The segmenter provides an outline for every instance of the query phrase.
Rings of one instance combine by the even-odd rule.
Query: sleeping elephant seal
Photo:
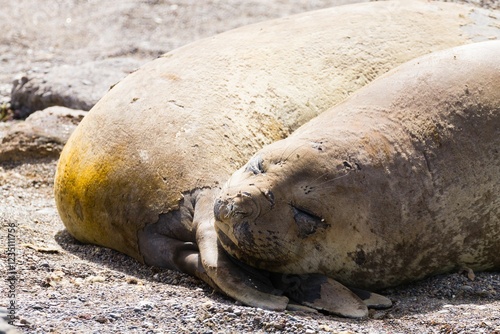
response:
[[[434,53],[414,60],[397,68],[358,91],[346,101],[305,124],[288,138],[264,147],[225,184],[214,206],[215,225],[221,244],[231,256],[255,268],[282,273],[301,274],[322,274],[350,287],[375,290],[466,267],[475,270],[496,270],[500,269],[500,136],[500,40],[468,45]],[[352,310],[346,309],[338,313],[352,315]],[[339,289],[345,298],[348,292]],[[358,299],[358,307],[364,307]]]
[[[494,12],[454,4],[396,1],[380,3],[369,3],[326,9],[244,27],[187,45],[147,64],[114,86],[93,108],[74,132],[62,153],[55,178],[55,198],[61,218],[70,234],[80,241],[113,248],[148,264],[180,270],[197,276],[244,303],[272,309],[284,309],[288,300],[284,297],[274,297],[240,285],[245,279],[218,248],[216,235],[209,218],[213,211],[214,192],[254,153],[264,145],[285,137],[300,125],[335,104],[380,74],[409,59],[436,50],[499,36]]]

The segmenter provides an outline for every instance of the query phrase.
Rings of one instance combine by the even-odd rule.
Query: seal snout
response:
[[[216,220],[218,221],[222,221],[225,216],[226,218],[229,214],[228,213],[228,205],[227,201],[222,200],[219,198],[215,200],[214,207],[214,215]]]
[[[240,192],[235,196],[231,198],[225,199],[217,198],[214,204],[214,215],[217,221],[224,221],[236,219],[251,216],[255,212],[256,208],[255,204],[250,193]]]

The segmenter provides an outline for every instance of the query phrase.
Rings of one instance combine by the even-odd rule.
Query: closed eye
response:
[[[325,228],[329,225],[320,217],[300,208],[291,205],[294,217],[295,222],[297,226],[301,237],[306,237],[316,232],[317,228]]]
[[[245,169],[245,172],[251,172],[255,175],[263,173],[265,173],[263,166],[263,159],[259,156],[254,156],[248,163]]]

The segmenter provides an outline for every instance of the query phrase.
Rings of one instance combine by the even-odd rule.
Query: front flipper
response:
[[[270,310],[281,311],[285,310],[288,303],[288,298],[281,295],[281,292],[270,285],[254,278],[233,262],[225,252],[218,241],[217,235],[214,227],[213,204],[213,198],[206,193],[205,196],[201,195],[197,200],[194,217],[194,224],[196,227],[196,238],[201,258],[201,263],[207,275],[214,284],[225,294],[246,305]]]
[[[368,316],[368,309],[366,305],[355,293],[336,281],[323,275],[316,274],[296,275],[273,274],[273,284],[278,288],[284,290],[284,294],[295,302],[312,308],[348,318],[363,318]]]
[[[142,230],[138,232],[139,249],[143,258],[143,262],[149,265],[180,271],[194,276],[204,281],[213,287],[216,287],[207,275],[202,266],[198,246],[193,242],[176,239],[177,236],[171,237],[175,234],[165,228],[167,227],[171,228],[175,221],[171,220],[166,224],[161,221],[157,223],[148,225]],[[182,228],[177,227],[176,232],[182,231]]]

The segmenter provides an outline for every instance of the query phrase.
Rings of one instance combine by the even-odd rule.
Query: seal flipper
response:
[[[246,305],[270,310],[281,311],[285,310],[289,300],[287,297],[280,295],[280,291],[258,280],[253,280],[250,275],[232,261],[223,249],[218,240],[214,225],[213,202],[213,197],[208,193],[202,195],[197,199],[193,223],[196,229],[196,240],[200,251],[201,263],[206,274],[219,290],[230,297],[235,299]]]
[[[166,233],[161,223],[149,224],[142,230],[138,232],[138,239],[140,252],[143,258],[143,262],[148,265],[180,271],[194,276],[204,281],[215,288],[215,285],[206,274],[201,264],[199,250],[197,246],[194,242],[179,240],[171,236],[171,233]]]
[[[284,290],[285,295],[295,302],[312,308],[344,317],[353,318],[363,318],[368,316],[368,309],[364,302],[354,293],[346,287],[334,280],[326,276],[317,274],[295,275],[273,274],[273,284],[277,287]]]
[[[388,298],[379,294],[374,293],[360,289],[354,288],[348,288],[355,294],[366,304],[368,308],[379,309],[384,309],[392,307],[392,301]]]

